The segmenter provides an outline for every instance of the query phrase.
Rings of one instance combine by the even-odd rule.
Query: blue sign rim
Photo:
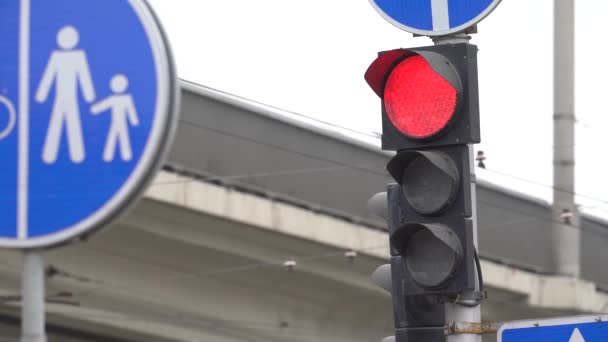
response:
[[[608,322],[608,315],[597,315],[593,316],[585,315],[583,316],[573,316],[550,319],[533,320],[517,321],[504,323],[499,329],[497,333],[497,342],[502,342],[502,335],[505,330],[523,329],[530,328],[537,328],[541,329],[545,327],[586,323],[591,323]]]
[[[167,156],[177,128],[180,103],[180,89],[174,61],[166,34],[154,12],[146,0],[127,0],[142,23],[151,47],[156,70],[157,81],[157,95],[153,125],[149,135],[148,141],[142,153],[140,161],[118,192],[100,208],[83,220],[58,232],[38,237],[23,239],[16,239],[0,238],[0,247],[25,249],[54,247],[67,243],[81,235],[107,227],[109,223],[123,213],[134,204],[157,173]]]
[[[422,30],[411,27],[403,24],[395,20],[385,12],[376,4],[375,0],[369,0],[373,8],[387,21],[398,28],[417,35],[428,36],[432,36],[430,37],[449,35],[461,32],[473,26],[482,20],[486,17],[499,5],[502,0],[496,0],[489,6],[480,14],[468,22],[448,30],[435,31],[433,30]]]

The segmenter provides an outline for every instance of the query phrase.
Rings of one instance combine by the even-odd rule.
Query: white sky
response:
[[[257,101],[364,132],[381,132],[379,99],[368,87],[362,77],[379,50],[430,45],[430,38],[416,38],[384,21],[366,0],[149,0],[168,32],[181,78]],[[534,184],[552,185],[553,67],[553,0],[504,0],[496,10],[480,24],[472,42],[480,47],[479,61],[482,143],[476,147],[485,151],[487,169],[510,175],[506,176],[490,171],[480,172],[480,177],[550,201],[551,188]],[[605,105],[608,71],[601,60],[608,54],[603,31],[598,29],[608,13],[608,1],[578,0],[576,11],[577,28],[576,73],[577,156],[576,192],[602,201],[578,197],[583,210],[608,218],[608,182],[605,177],[608,163],[604,149],[607,145],[601,137],[608,122]]]

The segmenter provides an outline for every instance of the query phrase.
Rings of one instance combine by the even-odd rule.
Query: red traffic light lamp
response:
[[[431,140],[433,146],[475,143],[480,142],[476,53],[478,49],[472,44],[452,44],[406,49],[398,49],[380,53],[378,58],[371,64],[365,74],[365,79],[372,89],[382,100],[382,116],[383,126],[382,147],[386,150],[395,150],[424,148]]]

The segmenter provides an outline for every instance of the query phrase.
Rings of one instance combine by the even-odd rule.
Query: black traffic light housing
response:
[[[365,79],[371,87],[382,100],[382,150],[388,150],[416,149],[431,146],[440,146],[460,144],[472,144],[480,142],[480,130],[478,88],[477,49],[475,45],[460,43],[422,47],[410,49],[400,49],[387,51],[379,53],[379,57],[371,64],[365,75]],[[403,61],[414,56],[422,56],[433,70],[449,82],[458,91],[458,98],[453,116],[446,126],[434,136],[427,138],[413,138],[403,134],[393,123],[387,113],[384,98],[385,85],[392,71]]]
[[[405,268],[405,264],[400,256],[391,257],[391,264],[383,265],[377,268],[372,275],[372,280],[378,285],[392,294],[394,313],[394,324],[397,330],[397,342],[405,342],[409,341],[416,342],[420,341],[431,342],[445,342],[444,327],[445,329],[445,305],[440,299],[435,296],[421,295],[406,295]],[[392,340],[388,338],[382,341]],[[428,338],[433,335],[432,339]]]
[[[423,295],[411,295],[408,290],[407,271],[402,256],[391,256],[391,262],[392,296],[393,302],[395,325],[396,328],[410,328],[433,327],[440,329],[443,334],[445,320],[445,314],[444,305],[438,297]]]
[[[455,301],[463,293],[478,293],[476,258],[474,240],[472,187],[474,182],[471,172],[472,150],[468,145],[480,142],[477,60],[477,47],[466,43],[461,43],[385,51],[368,68],[364,78],[382,101],[382,149],[398,151],[386,167],[396,184],[388,185],[386,197],[389,209],[382,208],[377,211],[386,212],[390,238],[391,268],[391,289],[395,321],[395,337],[397,342],[445,342],[445,301]]]
[[[474,291],[476,287],[476,280],[473,231],[469,150],[467,145],[444,146],[439,150],[401,151],[389,162],[387,169],[398,184],[389,185],[388,190],[389,215],[388,222],[392,255],[404,257],[405,262],[409,255],[414,262],[406,263],[404,276],[406,295],[434,294],[447,295],[456,295],[465,291]],[[423,177],[433,174],[426,168],[435,168],[453,172],[455,188],[449,189],[439,186],[442,182],[432,177],[426,177],[427,187],[420,187],[419,192],[408,195],[407,184],[409,180],[403,179],[404,171],[416,159],[437,157],[438,153],[441,157],[433,163],[426,164],[420,171]],[[441,251],[444,244],[448,249],[448,255],[427,255],[435,250],[428,247],[429,239],[436,239]],[[428,244],[415,244],[416,233]],[[417,270],[425,274],[416,274],[417,265],[420,261],[425,268]],[[441,273],[440,280],[433,279],[433,272]],[[454,257],[447,265],[445,257]],[[453,162],[452,169],[447,166]],[[425,206],[433,209],[424,210]],[[420,178],[413,181],[421,182]],[[445,164],[440,162],[447,159]],[[429,233],[420,232],[425,230]]]

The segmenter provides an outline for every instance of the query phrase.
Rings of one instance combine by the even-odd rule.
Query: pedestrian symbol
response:
[[[128,130],[129,123],[134,126],[139,125],[136,109],[131,95],[127,94],[122,94],[127,90],[128,84],[128,78],[121,74],[113,76],[110,87],[114,94],[102,101],[94,105],[91,110],[93,114],[98,114],[106,110],[111,110],[111,119],[110,130],[105,147],[103,157],[104,161],[111,162],[114,160],[114,155],[117,142],[120,146],[121,156],[124,161],[130,161],[132,158],[132,153]]]
[[[176,123],[177,80],[164,36],[148,5],[142,0],[92,0],[84,1],[62,0],[20,0],[4,4],[0,16],[0,44],[3,48],[0,72],[0,152],[4,165],[0,174],[0,246],[21,248],[44,247],[60,243],[91,229],[98,228],[117,215],[136,197],[160,164],[169,146]]]
[[[49,125],[43,150],[43,159],[48,165],[56,162],[63,125],[67,133],[67,141],[71,160],[76,163],[82,162],[85,156],[78,99],[78,94],[81,90],[87,103],[96,99],[85,51],[76,48],[79,41],[79,34],[77,30],[69,25],[60,30],[56,37],[60,50],[53,51],[45,69],[35,98],[37,102],[43,103],[47,99],[52,87],[55,86],[55,97]]]

